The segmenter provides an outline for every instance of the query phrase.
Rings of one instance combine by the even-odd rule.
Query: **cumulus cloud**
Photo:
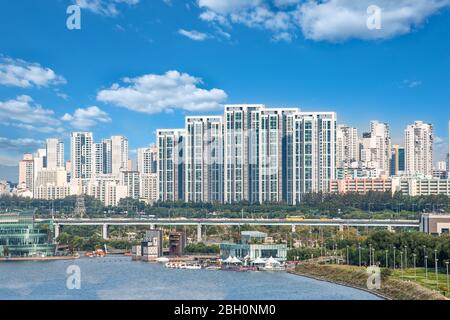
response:
[[[31,97],[26,95],[21,95],[14,99],[2,102],[0,100],[0,120],[3,126],[12,126],[24,129],[45,132],[59,132],[63,130],[57,126],[61,124],[60,120],[55,117],[53,110],[43,108],[43,107],[35,103]]]
[[[179,29],[178,32],[179,34],[184,36],[192,40],[198,41],[202,41],[207,39],[208,37],[208,35],[204,33],[194,30],[189,31],[184,29]]]
[[[222,103],[227,97],[226,93],[222,90],[214,88],[210,90],[199,88],[203,81],[186,73],[181,73],[177,71],[169,71],[162,75],[150,74],[135,78],[124,78],[122,86],[116,83],[112,85],[109,89],[101,90],[97,95],[98,100],[106,103],[110,103],[135,111],[151,114],[165,111],[166,112],[176,109],[180,109],[188,111],[206,111],[220,108]]]
[[[450,0],[335,0],[245,0],[241,1],[219,0],[198,0],[198,6],[204,10],[200,15],[200,19],[225,26],[231,26],[236,23],[242,24],[249,27],[269,30],[274,34],[272,38],[282,40],[290,41],[292,35],[301,32],[305,38],[317,41],[325,41],[338,42],[353,39],[373,40],[390,38],[411,32],[424,24],[427,18],[450,6]],[[366,22],[368,17],[367,8],[371,5],[375,5],[381,8],[381,17],[382,25],[381,29],[368,30]],[[288,32],[291,36],[287,37]]]
[[[61,76],[56,74],[52,69],[43,67],[37,63],[31,63],[20,59],[4,58],[0,58],[0,85],[13,86],[24,88],[28,88],[33,86],[40,87],[45,87],[52,85],[64,84],[67,81]]]
[[[73,128],[80,129],[87,129],[91,128],[95,126],[99,123],[108,123],[112,121],[109,115],[96,106],[91,106],[86,108],[80,108],[76,109],[73,115],[66,113],[61,119],[66,122],[68,122]]]
[[[128,5],[130,6],[138,4],[140,0],[75,0],[75,3],[83,9],[85,9],[97,14],[114,17],[118,15],[119,13],[118,5]]]

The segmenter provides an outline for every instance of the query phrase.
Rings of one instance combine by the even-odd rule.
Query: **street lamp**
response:
[[[413,257],[414,272],[414,276],[415,282],[417,278],[416,267],[416,255],[414,252]]]
[[[397,247],[393,246],[393,258],[394,262],[393,263],[393,268],[395,272],[396,266],[396,248]]]
[[[389,268],[388,257],[388,251],[386,248],[385,252],[386,256],[386,262],[385,260],[386,265],[386,268]]]
[[[359,258],[359,267],[361,267],[361,248],[360,244],[358,244]]]
[[[409,268],[408,267],[407,251],[407,245],[404,246],[405,250],[405,269]]]
[[[447,282],[447,292],[450,292],[449,279],[449,261],[447,261],[445,262],[446,266],[446,270]]]
[[[369,265],[371,266],[373,265],[372,260],[372,244],[369,244]]]
[[[351,264],[349,262],[349,245],[346,245],[347,260],[347,265]]]
[[[402,281],[404,277],[403,272],[403,251],[400,251],[401,259],[401,275]]]
[[[438,270],[438,259],[435,259],[435,266],[436,282],[436,289],[439,290],[439,285]]]
[[[423,258],[425,258],[425,264],[426,278],[428,281],[428,271],[427,264],[428,256],[427,255]]]

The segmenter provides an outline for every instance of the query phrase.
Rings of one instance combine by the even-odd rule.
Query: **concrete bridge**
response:
[[[296,226],[320,226],[324,227],[329,226],[338,228],[342,231],[346,227],[384,227],[390,230],[395,227],[420,228],[419,220],[381,220],[359,219],[300,219],[296,220],[282,219],[268,219],[222,218],[126,218],[94,218],[90,219],[72,218],[64,219],[56,218],[54,221],[55,233],[54,231],[55,238],[59,236],[61,226],[65,226],[69,225],[76,226],[102,226],[102,235],[104,239],[108,239],[108,226],[112,225],[117,226],[148,226],[151,228],[158,226],[197,226],[197,240],[201,243],[202,226],[213,225],[227,225],[232,226],[240,225],[291,226],[294,233]]]

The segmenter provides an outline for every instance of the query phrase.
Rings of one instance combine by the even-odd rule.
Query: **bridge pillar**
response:
[[[294,233],[296,232],[296,225],[293,224],[291,227],[291,232]]]
[[[107,240],[108,238],[108,226],[107,224],[103,224],[102,227],[102,235],[103,239]]]
[[[197,226],[197,242],[202,242],[202,226],[203,225],[199,224]]]
[[[342,232],[344,231],[344,225],[339,225],[339,231]]]
[[[389,232],[394,232],[394,230],[392,226],[388,226],[387,229]]]
[[[154,230],[155,228],[155,224],[151,224],[150,227],[150,229]]]
[[[60,225],[56,223],[55,225],[54,223],[54,238],[55,240],[59,237],[60,233]]]

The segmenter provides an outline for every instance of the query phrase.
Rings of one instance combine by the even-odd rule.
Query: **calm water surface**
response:
[[[366,300],[380,299],[367,292],[298,276],[282,272],[242,272],[199,270],[176,270],[166,269],[162,264],[153,264],[142,262],[133,262],[130,257],[118,257],[111,256],[104,258],[83,258],[72,261],[14,262],[0,262],[0,299],[51,299],[55,300],[70,299],[151,299],[159,300],[166,299],[231,299],[238,300],[245,299],[254,300],[275,299],[301,300],[305,299],[334,300],[349,299]],[[66,286],[67,275],[66,268],[73,264],[78,265],[81,270],[81,290],[69,290]]]

